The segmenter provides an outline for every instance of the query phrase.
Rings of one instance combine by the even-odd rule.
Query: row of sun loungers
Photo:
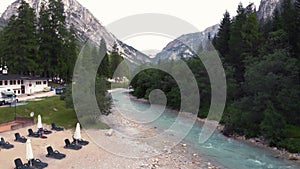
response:
[[[29,161],[27,162],[29,163],[23,163],[20,158],[18,158],[14,160],[15,166],[16,166],[15,169],[34,169],[30,166],[32,166],[35,168],[42,169],[48,166],[48,163],[43,162],[39,159],[33,159]],[[47,147],[47,152],[46,157],[60,160],[66,157],[66,154],[60,153],[59,151],[55,150],[50,146]],[[69,139],[65,139],[65,144],[67,144],[63,147],[66,149],[69,149],[78,150],[82,148],[82,145],[77,144],[74,142],[70,143]],[[88,141],[86,141],[87,143],[88,145]]]
[[[27,163],[23,163],[21,159],[19,158],[18,158],[14,160],[15,166],[16,166],[15,169],[32,169],[36,168],[40,169],[44,168],[48,166],[48,163],[43,162],[39,159],[33,159],[31,160]],[[60,152],[56,150],[54,151],[52,147],[48,145],[47,150],[48,153],[47,153],[46,157],[56,159],[62,159],[66,157],[66,155],[61,153]],[[32,168],[33,167],[35,168]]]
[[[23,163],[21,159],[17,157],[14,161],[15,165],[15,169],[42,169],[48,166],[48,163],[43,162],[39,159],[33,159],[28,161],[28,163]],[[81,139],[75,139],[73,135],[73,142],[70,142],[69,138],[64,140],[65,144],[64,148],[66,149],[79,150],[84,146],[88,144],[89,144],[89,142],[85,140]],[[59,151],[55,150],[50,146],[46,147],[47,151],[46,157],[56,159],[62,159],[66,157],[66,154],[60,153]],[[52,131],[44,129],[42,131],[34,132],[31,128],[29,129],[28,130],[28,137],[41,138],[48,138],[45,136],[42,135],[44,134],[50,134],[53,132]],[[2,137],[0,143],[0,148],[8,149],[13,148],[14,148],[14,145],[10,144],[11,143],[5,141]],[[26,143],[28,139],[23,136],[20,135],[20,133],[15,133],[15,142],[24,143]],[[60,131],[65,130],[62,127],[56,126],[53,122],[51,130],[58,131]]]

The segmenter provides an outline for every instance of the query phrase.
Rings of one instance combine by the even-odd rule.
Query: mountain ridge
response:
[[[153,59],[156,63],[159,60],[171,60],[190,57],[194,55],[201,50],[205,50],[205,48],[206,42],[208,38],[208,34],[209,32],[211,37],[212,37],[217,34],[218,30],[219,24],[216,24],[205,29],[204,31],[200,32],[186,34],[181,36],[170,42],[164,47],[162,51],[157,54]],[[267,21],[272,18],[272,16],[276,8],[280,8],[281,3],[282,4],[283,0],[261,0],[259,7],[259,9],[256,13],[259,23],[263,23]],[[291,0],[294,1],[296,0]]]
[[[151,61],[149,57],[141,52],[117,39],[114,35],[107,30],[101,23],[88,9],[81,5],[78,1],[74,0],[62,0],[65,10],[66,19],[66,23],[68,27],[73,26],[75,33],[77,37],[81,42],[85,42],[89,40],[99,43],[103,37],[107,45],[107,50],[111,51],[114,44],[117,44],[120,51],[125,59],[130,61],[132,63],[138,64],[143,63],[147,63]],[[17,14],[17,10],[20,5],[21,0],[16,0],[2,13],[1,18],[7,22],[12,15]],[[39,11],[42,3],[47,3],[49,0],[25,0],[34,10],[38,18]]]

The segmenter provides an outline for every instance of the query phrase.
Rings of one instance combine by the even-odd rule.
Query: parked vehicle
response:
[[[16,95],[11,89],[7,88],[0,88],[0,93],[1,91],[0,98],[0,105],[10,104],[14,102],[18,102],[17,96]]]

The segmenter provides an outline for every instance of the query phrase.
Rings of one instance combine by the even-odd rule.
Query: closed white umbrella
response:
[[[42,115],[38,115],[38,119],[37,126],[38,129],[43,128],[41,116]]]
[[[74,136],[73,134],[74,139],[79,139],[80,141],[81,137],[80,124],[78,123],[77,122],[75,131]]]
[[[32,148],[31,144],[31,140],[29,139],[27,139],[26,144],[26,160],[29,161],[33,159],[34,159]]]

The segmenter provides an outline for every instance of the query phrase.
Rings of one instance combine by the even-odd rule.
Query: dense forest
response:
[[[86,83],[95,84],[97,104],[102,114],[110,114],[111,99],[107,92],[110,85],[107,81],[107,78],[112,78],[115,69],[123,60],[118,49],[117,44],[114,45],[112,50],[109,54],[104,41],[99,42],[80,42],[76,36],[73,26],[66,25],[66,16],[64,10],[64,5],[61,0],[49,0],[49,2],[41,5],[40,11],[37,15],[27,2],[22,0],[20,6],[17,10],[17,14],[12,16],[9,20],[7,24],[0,29],[0,55],[2,63],[8,66],[10,74],[17,74],[37,76],[50,78],[58,77],[62,78],[66,87],[65,91],[61,98],[66,101],[66,106],[74,109],[72,93],[72,82],[74,74],[74,69],[76,61],[81,65],[80,70],[86,72],[86,76],[90,76],[89,72],[92,68],[98,70],[95,77],[91,77],[91,81],[86,81]],[[94,122],[97,118],[93,112],[89,112],[91,116],[87,120]],[[101,55],[104,55],[100,65],[94,65]],[[93,92],[89,89],[81,90],[87,92]],[[92,80],[96,80],[96,83],[92,83]]]
[[[71,79],[73,67],[75,63],[77,54],[77,44],[75,35],[73,30],[66,27],[66,18],[64,12],[64,7],[61,1],[50,0],[48,4],[43,4],[38,16],[30,6],[25,1],[21,1],[21,4],[17,11],[17,15],[13,15],[8,22],[8,24],[0,33],[0,54],[3,60],[8,66],[11,73],[29,75],[35,75],[52,78],[53,77],[60,77],[65,80],[69,80]]]
[[[227,99],[225,111],[221,121],[225,126],[223,133],[228,136],[233,135],[241,135],[250,138],[259,137],[271,145],[285,148],[292,152],[300,152],[300,116],[299,112],[300,108],[300,86],[299,75],[300,61],[299,57],[300,47],[300,1],[298,0],[295,3],[290,0],[284,0],[281,8],[276,10],[271,20],[263,24],[257,20],[256,12],[252,5],[245,7],[240,3],[237,10],[237,15],[233,17],[226,11],[220,25],[218,33],[213,38],[209,38],[211,43],[218,52],[223,64],[226,73],[227,85]],[[154,89],[161,89],[166,94],[168,106],[174,109],[180,109],[181,103],[181,96],[179,88],[174,78],[164,71],[153,69],[148,69],[140,72],[132,81],[131,84],[134,89],[133,94],[140,98],[148,98],[150,93]],[[209,78],[205,68],[202,63],[202,54],[206,55],[210,52],[199,51],[197,56],[187,59],[183,59],[192,71],[197,81],[201,98],[198,114],[198,117],[205,118],[209,109],[211,96],[211,91]],[[158,65],[166,67],[170,67],[170,70],[175,70],[180,61],[159,61]]]

